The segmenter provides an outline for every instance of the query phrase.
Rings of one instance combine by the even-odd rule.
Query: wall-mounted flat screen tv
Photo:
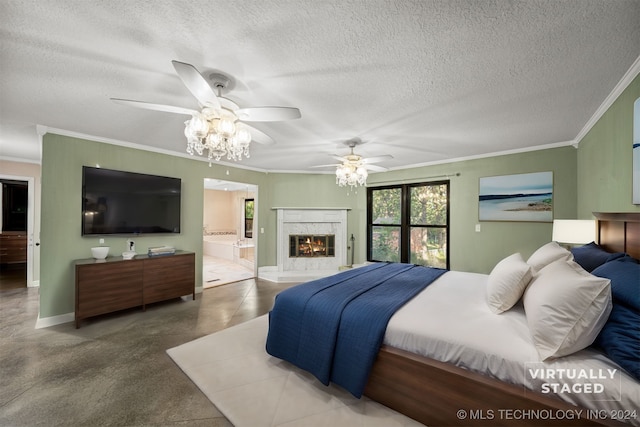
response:
[[[159,176],[83,166],[82,205],[82,235],[135,234],[180,233],[181,211],[181,179],[177,178]]]

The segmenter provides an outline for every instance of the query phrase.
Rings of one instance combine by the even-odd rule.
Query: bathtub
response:
[[[207,235],[203,236],[203,253],[206,255],[229,260],[234,261],[234,246],[237,242],[237,238],[235,234],[225,234],[223,235]]]

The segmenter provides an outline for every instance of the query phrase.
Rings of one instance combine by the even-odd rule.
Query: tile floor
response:
[[[203,285],[204,289],[253,278],[255,272],[239,264],[221,258],[204,255],[203,258]]]
[[[34,329],[38,313],[38,288],[25,288],[0,291],[0,426],[230,426],[230,424],[166,354],[167,349],[257,317],[269,311],[278,292],[293,285],[251,279],[205,290],[194,301],[178,299],[148,306],[147,310],[133,309],[85,320],[78,330],[70,323],[38,330]]]

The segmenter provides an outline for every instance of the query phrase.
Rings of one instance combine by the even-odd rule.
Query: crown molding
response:
[[[220,161],[215,161],[210,162],[206,157],[188,155],[188,153],[181,153],[173,151],[135,143],[91,135],[68,130],[43,126],[37,130],[41,138],[44,134],[49,133],[103,143],[125,147],[177,157],[214,164],[220,166],[231,167],[239,169],[250,170],[265,173],[270,171],[258,168],[249,167],[242,165]]]
[[[596,111],[577,135],[575,138],[576,147],[586,135],[610,107],[613,103],[629,85],[640,72],[640,55],[634,62],[629,69]]]
[[[26,163],[30,164],[41,165],[41,161],[27,158],[20,158],[5,156],[0,156],[0,161],[14,162],[17,163]]]
[[[493,157],[530,152],[563,147],[570,146],[577,148],[576,142],[572,139],[571,141],[567,141],[522,148],[502,151],[469,156],[455,158],[438,161],[395,167],[388,169],[391,171],[417,168],[422,167],[454,163],[459,162],[479,159]]]

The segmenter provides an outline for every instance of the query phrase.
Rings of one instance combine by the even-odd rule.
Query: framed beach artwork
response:
[[[632,182],[633,204],[640,204],[640,97],[634,101],[633,126],[633,139],[632,143],[633,163]]]
[[[479,221],[516,221],[539,222],[553,222],[553,172],[539,172],[533,173],[487,177],[479,178]]]

